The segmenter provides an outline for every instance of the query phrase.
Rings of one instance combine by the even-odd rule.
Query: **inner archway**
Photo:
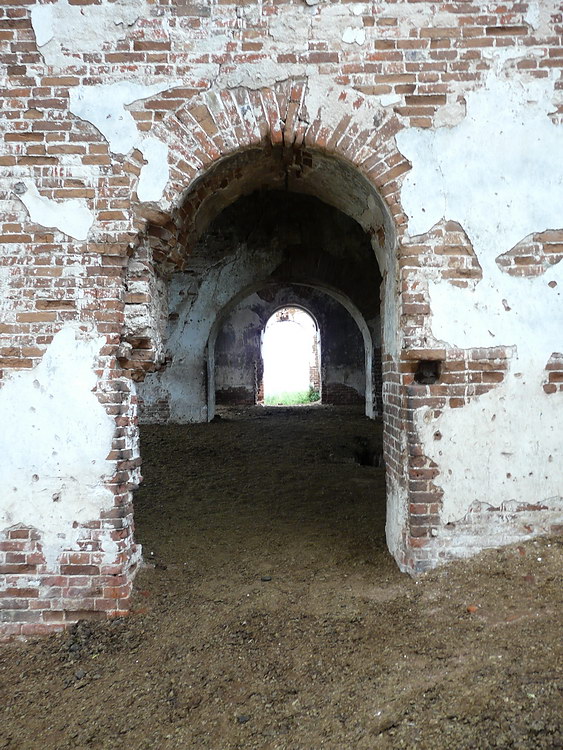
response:
[[[269,320],[281,309],[289,307],[304,310],[311,315],[316,323],[321,352],[316,356],[321,367],[310,375],[310,384],[319,395],[322,404],[361,406],[368,417],[381,417],[381,378],[379,324],[378,318],[368,322],[349,298],[331,287],[294,283],[272,283],[244,290],[222,310],[212,328],[207,346],[208,366],[208,413],[212,419],[216,407],[264,403],[263,375],[264,361],[261,343]]]
[[[319,327],[310,313],[299,307],[289,306],[277,310],[269,319],[263,331],[261,346],[263,366],[263,376],[262,395],[264,405],[292,405],[318,402],[321,396],[320,390],[321,384],[320,370],[321,360]]]

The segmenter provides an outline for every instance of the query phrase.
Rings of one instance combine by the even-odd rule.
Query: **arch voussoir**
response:
[[[205,150],[214,150],[218,158],[227,148],[219,129],[208,108],[205,103],[198,100],[187,105],[176,112],[176,118],[187,128],[189,132],[193,132],[193,137]]]
[[[260,89],[260,95],[263,105],[265,116],[269,125],[269,132],[272,145],[281,145],[283,141],[282,121],[277,98],[273,90],[269,88]]]
[[[241,122],[247,134],[247,140],[249,147],[255,147],[260,145],[263,139],[263,135],[258,122],[256,119],[253,104],[250,98],[248,89],[241,87],[229,92],[235,101]]]
[[[406,222],[399,200],[399,179],[411,166],[397,150],[394,135],[402,128],[397,117],[382,109],[373,99],[353,90],[337,86],[321,91],[306,78],[290,78],[259,89],[242,86],[202,92],[164,119],[156,129],[168,145],[170,178],[162,202],[178,230],[178,244],[168,252],[177,268],[182,266],[181,256],[197,238],[200,220],[194,221],[204,202],[232,181],[245,182],[251,158],[260,159],[258,151],[266,146],[284,149],[283,162],[271,162],[275,181],[293,160],[295,173],[298,177],[303,167],[308,168],[309,155],[304,159],[302,149],[326,154],[354,167],[384,199],[390,210],[390,214],[401,226]],[[214,172],[216,166],[227,158],[253,151],[256,156],[244,157],[224,175]],[[266,184],[268,168],[264,165],[256,170],[258,185]],[[213,175],[210,184],[199,186],[198,179]],[[158,255],[165,255],[165,249],[158,247]]]

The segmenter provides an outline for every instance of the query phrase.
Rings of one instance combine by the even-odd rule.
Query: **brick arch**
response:
[[[359,330],[364,346],[365,390],[366,416],[374,417],[373,400],[373,394],[374,384],[371,376],[373,364],[373,338],[365,317],[348,295],[326,283],[304,282],[292,282],[293,286],[313,289],[322,292],[337,302],[347,311]],[[219,331],[231,312],[235,309],[238,304],[256,292],[276,286],[276,282],[259,282],[242,288],[222,309],[217,315],[211,328],[207,342],[208,418],[212,419],[215,413],[215,348]],[[313,319],[319,329],[319,325],[313,312],[300,303],[294,306],[303,308]],[[281,305],[277,309],[293,305],[290,301]]]
[[[400,178],[412,166],[398,150],[394,137],[403,127],[396,116],[359,92],[334,85],[320,95],[308,80],[287,80],[262,89],[237,88],[202,92],[157,124],[150,133],[168,144],[170,176],[162,199],[156,204],[133,203],[134,223],[139,231],[139,247],[145,251],[154,279],[187,268],[190,248],[216,215],[238,198],[258,188],[276,188],[267,179],[245,182],[245,169],[256,157],[259,169],[271,176],[271,165],[278,163],[281,171],[273,180],[282,179],[290,168],[315,168],[306,159],[319,160],[337,184],[339,168],[343,176],[341,197],[348,193],[348,205],[340,205],[332,194],[326,196],[317,192],[322,180],[304,190],[356,219],[370,237],[383,277],[382,317],[383,321],[382,370],[384,401],[384,437],[388,489],[389,547],[401,567],[413,567],[407,560],[408,464],[405,427],[407,416],[400,362],[403,319],[400,314],[398,243],[406,230],[407,219],[400,202]],[[119,363],[138,381],[163,363],[163,354],[150,331],[147,338],[123,335],[122,340],[129,348]],[[225,200],[207,212],[209,196],[223,191]],[[379,210],[380,222],[372,224],[370,217]]]
[[[189,227],[206,196],[205,180],[215,170],[223,169],[229,160],[249,152],[268,154],[277,149],[284,159],[310,151],[332,157],[364,180],[380,198],[395,232],[400,235],[407,222],[399,197],[399,177],[410,169],[410,164],[397,148],[394,137],[402,127],[396,116],[359,92],[335,85],[320,94],[307,79],[288,79],[272,86],[255,89],[240,87],[202,92],[157,124],[150,133],[168,144],[170,176],[164,195],[156,208],[134,202],[134,224],[160,239],[152,242],[155,260],[166,266],[181,267],[183,262],[177,246],[189,244],[193,236]],[[217,175],[219,184],[227,177]]]
[[[248,185],[240,185],[241,174],[252,162],[271,174],[279,187],[288,169],[307,169],[307,159],[319,158],[343,168],[346,180],[353,178],[363,184],[380,203],[387,226],[371,226],[364,220],[363,227],[371,237],[383,275],[396,276],[396,244],[408,222],[399,200],[399,177],[410,169],[410,164],[398,150],[394,136],[402,127],[396,115],[374,103],[373,99],[353,90],[334,85],[321,99],[306,79],[292,79],[259,89],[242,88],[203,91],[177,110],[168,114],[150,133],[168,144],[170,176],[163,198],[157,204],[133,203],[133,223],[139,231],[130,253],[133,259],[144,258],[153,266],[152,274],[167,277],[170,273],[186,267],[190,249],[215,215],[241,195]],[[153,334],[126,326],[119,357],[121,365],[132,372],[134,379],[141,380],[162,363],[164,352]],[[209,195],[222,191],[231,180],[234,189],[216,209],[206,213],[204,204]],[[126,290],[125,318],[144,301],[139,294],[129,295]],[[150,272],[140,275],[147,287],[155,284]],[[340,206],[332,203],[351,216],[350,206]],[[252,187],[268,186],[258,180]],[[134,151],[129,160],[136,159]]]

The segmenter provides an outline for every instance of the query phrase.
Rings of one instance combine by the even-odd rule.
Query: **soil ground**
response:
[[[66,633],[35,641],[0,645],[0,747],[20,750],[80,748],[176,749],[183,748],[288,750],[410,748],[439,750],[563,748],[561,605],[562,540],[535,540],[461,561],[414,579],[400,572],[386,550],[384,535],[385,497],[384,470],[376,466],[381,449],[381,427],[354,410],[326,407],[232,409],[211,425],[143,427],[144,483],[136,495],[137,535],[149,564],[138,574],[132,615],[107,622],[80,622]]]

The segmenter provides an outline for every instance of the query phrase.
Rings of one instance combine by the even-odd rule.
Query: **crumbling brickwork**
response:
[[[388,499],[387,530],[389,549],[403,569],[420,570],[450,558],[561,527],[563,277],[561,268],[563,8],[558,0],[492,3],[484,0],[348,2],[344,0],[249,0],[176,3],[129,0],[38,3],[9,0],[0,8],[5,100],[0,161],[2,252],[0,259],[0,421],[0,630],[4,636],[48,632],[85,616],[105,616],[125,612],[140,552],[134,541],[132,493],[140,480],[137,388],[152,394],[150,407],[157,419],[206,420],[212,408],[202,392],[203,353],[217,314],[290,257],[297,278],[305,275],[289,233],[229,271],[209,264],[196,247],[236,201],[255,192],[282,191],[315,198],[353,220],[371,245],[380,270],[370,277],[369,300],[350,277],[342,289],[337,263],[323,265],[323,284],[361,308],[381,303],[381,341],[373,342],[381,361]],[[193,388],[187,396],[174,372],[180,334],[171,315],[185,313],[186,336],[201,347],[201,362],[183,377]],[[178,395],[176,412],[163,389],[164,372],[171,373],[166,392]],[[220,309],[205,307],[211,291]]]

